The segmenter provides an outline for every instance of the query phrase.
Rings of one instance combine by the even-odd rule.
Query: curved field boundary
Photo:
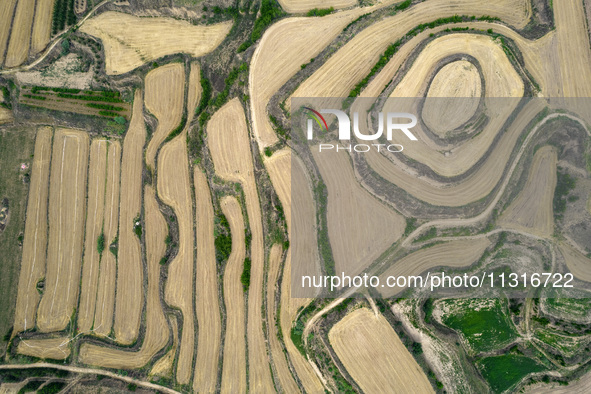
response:
[[[210,25],[194,25],[189,22],[163,17],[139,17],[115,11],[107,11],[87,21],[80,27],[80,31],[95,36],[102,40],[104,46],[106,58],[105,65],[107,75],[116,75],[126,73],[146,63],[167,55],[178,53],[186,53],[194,57],[200,57],[214,50],[223,40],[229,32],[232,26],[232,22],[226,22]],[[158,31],[158,39],[153,39],[152,33]]]
[[[232,250],[225,268],[223,281],[226,312],[226,319],[225,344],[223,354],[223,368],[221,386],[221,393],[243,393],[247,392],[246,367],[246,354],[245,311],[244,292],[241,278],[245,256],[245,240],[244,231],[245,227],[240,205],[235,197],[224,197],[220,203],[222,211],[229,223],[232,236]]]
[[[479,214],[473,217],[462,219],[446,219],[434,220],[423,224],[406,237],[401,244],[405,247],[411,244],[414,239],[426,229],[434,226],[440,228],[471,225],[477,223],[487,218],[492,212],[494,208],[503,194],[508,183],[520,159],[532,138],[545,122],[555,118],[561,117],[570,119],[579,123],[585,130],[589,136],[591,133],[583,121],[577,117],[569,114],[559,113],[553,113],[545,117],[538,122],[529,133],[523,142],[511,166],[508,170],[504,180],[500,186],[496,195],[492,202],[488,205],[486,209]],[[533,103],[540,102],[534,99]]]
[[[432,268],[441,266],[450,267],[465,267],[478,260],[486,248],[491,244],[488,238],[483,237],[477,239],[452,241],[414,252],[393,263],[385,272],[380,275],[381,282],[385,284],[387,276],[401,276],[418,275]],[[378,289],[384,297],[391,297],[404,291],[407,287],[386,288]]]
[[[142,186],[143,152],[146,136],[146,131],[143,116],[143,106],[142,93],[139,88],[135,93],[132,118],[124,140],[121,167],[120,204],[118,255],[115,314],[113,326],[116,340],[121,344],[130,345],[135,341],[138,335],[143,306],[143,283],[144,283],[140,241],[134,231],[135,220],[140,216],[142,205]]]
[[[52,338],[48,339],[25,339],[20,341],[17,347],[17,353],[43,359],[64,360],[70,356],[71,351],[69,345],[71,341],[69,338]]]
[[[494,188],[502,178],[504,170],[519,136],[528,125],[544,108],[542,101],[534,100],[526,104],[517,117],[501,137],[495,148],[479,169],[460,182],[452,185],[441,184],[425,178],[417,178],[410,168],[398,161],[391,161],[383,155],[371,151],[367,153],[365,157],[370,167],[380,176],[404,190],[414,197],[432,205],[458,207],[476,201],[489,195]]]
[[[145,221],[146,225],[146,234],[147,278],[148,282],[146,298],[146,331],[140,350],[136,352],[96,345],[83,343],[80,348],[79,359],[81,363],[116,369],[138,369],[144,366],[168,343],[169,337],[168,325],[161,306],[159,289],[160,275],[160,260],[166,250],[165,239],[168,232],[166,222],[159,209],[152,186],[146,186],[144,195],[146,215]]]
[[[301,69],[301,65],[307,63],[318,54],[341,33],[346,25],[362,14],[372,11],[375,7],[367,7],[336,13],[320,18],[287,18],[272,25],[264,34],[254,53],[250,64],[249,85],[253,130],[261,151],[267,146],[275,144],[278,139],[268,119],[266,108],[269,101],[273,94]]]
[[[550,146],[544,146],[535,153],[526,184],[499,219],[498,224],[503,227],[511,228],[532,233],[541,237],[548,238],[553,234],[554,230],[553,200],[557,179],[556,171],[557,155],[555,150]]]
[[[55,0],[37,0],[31,41],[31,55],[35,55],[40,52],[46,47],[50,40],[54,5]]]
[[[591,260],[582,254],[574,248],[565,242],[560,242],[558,246],[561,253],[565,261],[566,265],[572,274],[579,279],[587,282],[591,282]]]
[[[457,60],[445,65],[436,72],[428,88],[426,97],[430,98],[434,97],[439,98],[434,100],[427,99],[424,103],[421,116],[427,127],[440,138],[445,138],[448,132],[456,129],[467,123],[477,111],[484,86],[481,81],[481,76],[477,67],[468,60]]]
[[[286,260],[284,265],[280,299],[280,323],[286,350],[296,373],[305,391],[310,393],[321,392],[325,389],[313,369],[306,359],[295,346],[289,334],[300,308],[310,304],[311,298],[292,298],[292,273],[295,273],[294,277],[304,274],[308,275],[314,272],[319,272],[319,260],[315,227],[316,219],[316,214],[313,196],[304,165],[288,147],[277,152],[264,162],[272,182],[284,209],[290,242],[293,242],[293,237],[299,237],[300,242],[311,247],[305,249],[306,253],[300,253],[302,259],[292,268],[291,246],[286,252]],[[292,190],[292,184],[300,185]],[[299,213],[293,216],[293,210]]]
[[[321,1],[317,0],[278,0],[281,6],[286,12],[291,13],[303,13],[315,8],[328,8],[332,7],[336,9],[343,8],[351,7],[357,5],[357,0],[325,0]]]
[[[82,374],[92,374],[109,377],[109,378],[116,379],[128,383],[132,383],[144,388],[158,391],[159,392],[170,394],[180,394],[180,392],[156,384],[125,376],[118,375],[112,372],[104,370],[63,365],[58,365],[51,363],[40,362],[36,363],[22,365],[18,364],[0,365],[0,370],[25,369],[48,368],[72,372]]]
[[[193,388],[195,392],[215,392],[219,370],[219,358],[221,342],[221,320],[219,303],[217,266],[214,239],[214,214],[210,191],[206,176],[199,167],[195,165],[194,170],[195,198],[196,204],[196,236],[197,242],[196,275],[196,311],[199,328],[198,333],[196,366],[194,374]],[[240,347],[241,343],[226,342],[227,345]],[[244,341],[244,336],[238,339]]]
[[[41,332],[61,331],[68,325],[78,303],[78,295],[80,283],[80,271],[82,255],[86,198],[86,186],[89,146],[88,134],[80,131],[60,128],[56,130],[53,145],[49,197],[49,234],[44,292],[37,312],[37,326]]]
[[[172,331],[173,338],[172,339],[172,347],[167,353],[154,363],[154,365],[150,371],[149,376],[154,376],[173,377],[173,367],[174,361],[178,347],[179,338],[178,335],[178,329],[177,318],[174,316],[169,316],[169,320]]]
[[[276,304],[276,293],[278,290],[278,283],[283,251],[281,244],[274,244],[269,253],[269,259],[267,283],[267,302],[266,306],[268,335],[275,368],[275,372],[282,390],[287,393],[292,393],[299,392],[300,390],[290,370],[284,350],[279,340],[279,331],[276,322],[277,305]]]
[[[254,174],[252,155],[244,111],[238,99],[234,98],[214,114],[208,124],[208,142],[216,173],[222,178],[228,181],[241,183],[244,191],[246,208],[252,235],[251,248],[251,275],[249,288],[247,329],[249,368],[249,390],[255,392],[271,392],[275,391],[269,367],[269,357],[262,324],[263,304],[264,245],[261,210]]]
[[[468,0],[457,2],[452,6],[447,0],[434,0],[420,3],[394,16],[386,18],[370,26],[358,34],[340,49],[293,93],[292,97],[342,97],[347,96],[356,83],[366,76],[390,43],[394,42],[420,23],[428,23],[438,18],[451,17],[455,15],[487,15],[498,18],[517,28],[522,28],[528,23],[531,13],[530,2],[526,0],[504,0],[493,3],[474,0]]]
[[[146,107],[158,120],[158,124],[148,144],[146,151],[146,163],[150,169],[155,169],[155,160],[158,149],[172,130],[180,124],[183,113],[185,75],[183,63],[172,63],[152,70],[146,75],[145,82],[145,95],[144,99]]]
[[[93,140],[91,144],[88,183],[88,209],[87,213],[85,245],[83,259],[80,301],[78,308],[78,330],[82,332],[89,332],[93,325],[97,295],[97,288],[100,262],[101,256],[98,250],[98,239],[103,231],[107,167],[108,140]]]
[[[347,152],[325,151],[319,154],[317,147],[312,147],[312,154],[327,188],[328,194],[327,220],[328,224],[328,233],[335,263],[335,271],[338,276],[343,272],[347,275],[356,275],[361,272],[402,236],[405,226],[405,221],[403,217],[374,197],[357,182],[350,159]],[[296,217],[299,212],[295,211]]]
[[[48,225],[47,220],[49,185],[49,177],[53,129],[49,127],[40,127],[37,132],[27,208],[23,249],[14,321],[13,336],[18,333],[35,327],[37,307],[40,299],[40,295],[36,288],[37,282],[45,276]]]
[[[35,5],[36,0],[18,0],[10,34],[10,39],[6,53],[5,66],[8,67],[14,67],[19,65],[27,60],[31,36]]]
[[[113,322],[113,311],[114,311],[117,264],[116,258],[114,254],[110,249],[110,245],[116,240],[119,229],[119,198],[121,166],[121,144],[117,141],[110,141],[109,145],[107,161],[107,172],[104,217],[103,228],[105,247],[100,263],[97,289],[96,302],[93,331],[95,335],[106,336],[110,334]]]
[[[366,308],[361,308],[350,313],[332,327],[328,335],[331,346],[351,376],[364,392],[371,393],[381,393],[385,387],[389,387],[395,392],[429,393],[434,391],[427,377],[388,322],[382,315],[376,315],[370,310]]]
[[[179,246],[178,253],[174,259],[169,265],[168,274],[164,292],[166,303],[182,312],[183,318],[176,378],[180,384],[188,384],[191,378],[195,338],[194,315],[195,308],[193,300],[194,288],[194,248],[193,205],[191,193],[186,134],[182,133],[162,147],[158,158],[157,184],[158,194],[163,203],[171,207],[176,215],[179,227]]]

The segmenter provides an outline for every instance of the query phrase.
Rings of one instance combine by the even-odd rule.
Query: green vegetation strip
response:
[[[444,18],[440,18],[428,23],[420,24],[408,32],[401,38],[389,46],[377,62],[372,68],[368,75],[353,88],[349,94],[349,97],[357,97],[360,93],[368,84],[370,79],[384,67],[394,55],[402,44],[409,39],[417,35],[427,29],[432,29],[439,26],[452,23],[458,23],[470,21],[498,21],[498,18],[487,16],[477,17],[473,16],[469,17],[464,15],[463,16],[453,15],[455,16]]]

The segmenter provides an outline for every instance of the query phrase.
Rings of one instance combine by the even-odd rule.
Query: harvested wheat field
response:
[[[336,9],[343,8],[352,7],[357,5],[357,0],[325,0],[321,1],[315,0],[279,0],[280,5],[286,12],[291,13],[304,13],[311,9],[318,8],[328,8],[332,7]]]
[[[387,386],[392,393],[424,393],[433,392],[430,382],[423,371],[403,344],[394,330],[381,314],[376,316],[373,312],[366,308],[361,308],[352,312],[332,327],[328,335],[330,343],[339,358],[351,376],[365,393],[381,393]]]
[[[0,108],[0,125],[4,124],[5,123],[9,123],[13,121],[14,120],[13,113],[11,110],[1,107]]]
[[[562,82],[562,87],[561,96],[568,97],[591,97],[591,70],[588,68],[591,63],[591,54],[588,28],[585,13],[583,2],[571,0],[565,1],[557,1],[554,10],[556,27],[557,49],[556,57],[560,62],[560,67]]]
[[[4,64],[6,49],[8,46],[11,24],[7,21],[12,21],[12,19],[17,0],[8,0],[0,2],[0,20],[4,21],[0,26],[0,65]]]
[[[567,267],[570,272],[577,278],[584,281],[591,282],[591,260],[582,254],[566,242],[560,242],[559,245],[559,250],[563,257],[565,261]]]
[[[17,347],[17,353],[43,359],[64,360],[69,357],[71,352],[70,345],[71,340],[69,338],[57,337],[58,338],[42,339],[28,339],[20,341]]]
[[[108,140],[93,140],[90,149],[90,159],[88,181],[88,200],[85,243],[83,259],[80,301],[78,309],[78,329],[82,332],[86,333],[90,331],[93,325],[97,295],[97,288],[100,262],[102,251],[99,252],[99,237],[103,237],[103,250],[104,248],[103,223],[105,203],[105,193],[107,169]]]
[[[40,127],[37,132],[27,208],[22,258],[14,320],[13,335],[35,327],[37,307],[40,299],[36,284],[45,276],[47,241],[47,209],[49,189],[49,177],[53,129],[49,127]]]
[[[374,8],[361,8],[337,13],[320,18],[290,18],[282,20],[270,27],[263,36],[254,53],[250,64],[249,85],[251,100],[251,108],[253,129],[261,150],[266,146],[272,145],[278,141],[277,137],[268,119],[266,107],[270,98],[279,88],[301,69],[301,65],[309,62],[339,34],[345,26],[360,15]]]
[[[50,40],[52,23],[52,17],[55,0],[37,0],[34,23],[32,28],[31,49],[31,54],[34,55],[42,51],[46,47]]]
[[[267,301],[266,305],[267,317],[267,325],[270,348],[275,368],[275,372],[279,384],[283,391],[292,393],[300,391],[298,386],[290,370],[287,360],[287,356],[279,339],[279,330],[276,324],[279,320],[277,313],[276,294],[279,289],[278,283],[283,253],[283,247],[279,244],[274,244],[271,248],[268,259],[267,294]]]
[[[347,275],[355,275],[361,272],[389,247],[397,241],[403,233],[406,224],[404,218],[376,199],[357,183],[350,158],[346,152],[326,151],[319,154],[317,148],[312,148],[312,153],[328,191],[328,206],[327,210],[328,232],[335,263],[336,274],[343,272]]]
[[[557,152],[550,146],[544,146],[535,153],[526,184],[515,199],[499,219],[499,225],[508,228],[525,231],[543,237],[550,237],[554,231],[553,198],[557,180],[556,172]]]
[[[18,0],[15,12],[6,55],[5,63],[5,67],[15,67],[25,62],[28,56],[34,12],[32,12],[35,7],[35,0]]]
[[[466,267],[478,260],[484,251],[490,244],[489,238],[484,237],[468,240],[459,240],[451,241],[416,251],[393,263],[380,277],[384,284],[387,276],[401,276],[418,275],[432,268],[441,266],[446,267]],[[392,297],[406,289],[406,287],[397,287],[388,289],[384,288],[379,292],[385,297]]]
[[[389,44],[406,34],[411,29],[422,23],[428,23],[438,18],[450,17],[456,15],[472,15],[479,16],[486,15],[497,17],[516,28],[522,28],[528,23],[531,13],[530,2],[526,0],[505,0],[493,3],[473,0],[460,1],[451,5],[447,0],[434,0],[427,2],[423,2],[393,16],[385,18],[365,29],[344,45],[304,82],[298,88],[291,97],[346,97],[355,84],[367,75]]]
[[[476,164],[485,153],[511,113],[517,106],[524,91],[523,83],[500,45],[487,36],[472,34],[451,34],[439,38],[428,44],[406,75],[390,95],[391,99],[383,108],[383,112],[392,112],[393,107],[402,112],[413,112],[414,106],[420,100],[396,100],[395,97],[416,97],[423,96],[427,89],[426,81],[438,62],[449,56],[461,52],[472,56],[487,67],[482,67],[486,90],[485,108],[489,121],[479,133],[454,149],[446,149],[434,142],[418,127],[413,128],[413,133],[421,141],[405,144],[404,155],[428,166],[437,173],[447,177],[458,176]],[[469,109],[475,110],[479,100],[462,100],[455,104],[456,110],[465,112],[470,117]],[[428,112],[430,102],[441,110],[450,111],[438,99],[432,98],[425,102]],[[436,114],[431,111],[433,115],[441,116],[445,119],[454,115],[453,113]],[[514,97],[514,99],[501,100],[496,97]],[[399,142],[406,137],[397,136]],[[436,122],[443,123],[439,118]]]
[[[473,116],[477,109],[480,101],[473,98],[480,98],[482,91],[480,73],[474,64],[468,61],[460,60],[447,64],[439,70],[431,82],[427,92],[427,99],[424,104],[421,116],[427,127],[441,138],[445,138],[448,131],[454,130],[464,124]]]
[[[138,335],[143,306],[143,272],[140,240],[134,231],[135,222],[140,216],[142,208],[142,186],[143,152],[146,136],[146,131],[143,116],[143,107],[142,92],[138,89],[135,93],[132,119],[124,140],[121,167],[119,229],[116,298],[113,328],[117,342],[126,345],[132,344]]]
[[[79,359],[82,363],[110,368],[139,369],[148,363],[154,356],[161,349],[168,343],[169,335],[167,320],[162,310],[159,288],[160,276],[160,261],[166,250],[165,239],[168,233],[167,224],[159,209],[152,186],[146,186],[144,195],[146,215],[145,219],[146,227],[146,249],[147,271],[146,316],[146,329],[141,348],[137,352],[84,343],[80,349]]]
[[[169,205],[175,213],[179,227],[179,248],[176,257],[169,264],[168,277],[165,287],[165,299],[167,304],[182,311],[183,318],[176,378],[180,384],[188,384],[191,377],[195,337],[193,293],[194,273],[194,242],[193,209],[185,132],[181,134],[163,146],[158,157],[158,195],[164,204]]]
[[[312,193],[303,163],[288,149],[282,149],[264,161],[273,185],[284,208],[290,242],[298,242],[298,254],[299,258],[296,266],[292,267],[292,260],[291,247],[287,250],[281,287],[280,325],[283,333],[289,332],[300,308],[309,304],[312,298],[296,298],[291,296],[297,289],[292,290],[292,271],[295,278],[301,275],[316,275],[319,269],[318,264],[319,260],[315,227],[315,207]],[[323,386],[311,366],[295,346],[290,336],[284,335],[283,339],[289,356],[300,381],[307,392],[318,392],[323,390]],[[292,183],[300,186],[292,189]]]
[[[223,282],[224,297],[226,313],[226,319],[225,344],[223,352],[223,367],[221,385],[221,392],[230,394],[237,393],[245,393],[247,389],[246,373],[245,314],[244,292],[241,278],[245,256],[244,227],[244,222],[240,205],[235,197],[224,197],[220,203],[222,211],[229,223],[232,237],[232,249],[225,268]]]
[[[214,237],[214,214],[211,196],[207,179],[200,167],[194,166],[194,173],[196,215],[195,219],[197,246],[196,271],[196,287],[195,291],[197,320],[199,326],[197,344],[197,355],[196,362],[199,367],[195,369],[193,386],[194,392],[209,392],[214,391],[219,371],[219,359],[221,336],[221,323],[218,288],[218,279]]]
[[[109,141],[107,161],[107,172],[105,196],[105,203],[103,224],[104,244],[105,250],[102,255],[98,279],[96,298],[93,333],[102,336],[106,336],[110,334],[113,322],[113,316],[115,297],[116,273],[117,271],[115,254],[110,250],[110,246],[116,239],[118,234],[119,210],[119,197],[121,166],[121,144],[117,141]]]
[[[49,234],[44,291],[39,306],[37,316],[37,326],[41,332],[59,331],[65,329],[78,303],[78,297],[83,244],[86,195],[86,184],[89,148],[89,138],[87,133],[75,130],[61,128],[56,130],[53,142],[49,196]]]
[[[198,62],[192,62],[190,65],[189,77],[188,82],[187,107],[187,120],[186,124],[190,125],[193,119],[195,114],[195,110],[201,98],[202,89],[200,81],[201,77],[201,71],[200,66]]]
[[[251,247],[251,273],[248,302],[247,336],[248,342],[249,390],[255,392],[268,392],[275,391],[269,367],[269,361],[262,323],[264,259],[263,233],[258,193],[255,181],[249,138],[244,111],[238,99],[234,98],[214,114],[208,124],[208,143],[215,169],[216,174],[227,181],[240,182],[244,190],[246,209],[252,236]]]
[[[146,151],[146,163],[151,169],[155,169],[155,160],[157,152],[161,145],[169,134],[174,129],[180,124],[183,113],[185,75],[183,63],[173,63],[155,69],[147,74],[145,80],[145,95],[144,99],[147,110],[151,112],[158,120],[158,125],[149,142]]]
[[[533,100],[526,104],[516,119],[504,133],[492,152],[480,168],[458,183],[451,185],[434,181],[429,179],[417,178],[414,172],[395,158],[390,159],[371,151],[367,153],[365,157],[368,163],[376,173],[388,181],[397,185],[416,198],[431,204],[441,206],[462,206],[487,196],[502,178],[503,169],[507,166],[511,152],[519,136],[527,126],[544,108],[541,101]],[[530,135],[535,131],[531,130]]]
[[[172,348],[162,357],[154,363],[154,365],[150,371],[149,376],[154,376],[173,377],[173,365],[178,347],[178,326],[176,317],[171,316],[168,320],[170,323],[171,328],[173,337],[172,340]]]
[[[210,25],[194,25],[188,22],[164,17],[156,17],[142,18],[118,12],[108,11],[88,20],[81,26],[80,31],[99,38],[103,41],[106,57],[105,65],[107,74],[114,75],[126,73],[140,66],[145,63],[170,54],[179,53],[187,53],[194,57],[200,57],[210,52],[218,46],[229,32],[232,25],[231,21]]]

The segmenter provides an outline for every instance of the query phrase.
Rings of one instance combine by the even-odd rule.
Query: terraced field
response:
[[[0,392],[156,391],[169,393],[514,392],[560,391],[563,386],[582,393],[588,386],[591,321],[587,300],[591,291],[591,181],[590,43],[591,2],[576,0],[452,0],[312,1],[200,2],[7,0],[0,4],[0,138],[23,136],[35,151],[13,156],[11,144],[0,145],[0,242],[2,246],[0,293],[7,302],[0,347]],[[470,283],[432,290],[433,278],[445,274]],[[329,287],[334,278],[369,278],[360,285]],[[417,124],[406,126],[417,139],[403,135],[398,119],[415,116]],[[551,279],[561,275],[574,287],[552,286]],[[432,280],[418,286],[418,275]]]

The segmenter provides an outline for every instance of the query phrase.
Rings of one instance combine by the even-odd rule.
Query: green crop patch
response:
[[[518,354],[507,354],[499,356],[483,358],[477,364],[481,371],[483,376],[490,386],[493,392],[503,392],[509,389],[518,383],[529,374],[546,370],[544,366],[532,359]]]
[[[442,321],[444,324],[458,332],[466,342],[471,351],[476,354],[484,352],[496,350],[505,346],[518,338],[518,334],[508,315],[508,302],[504,299],[454,299],[442,301],[438,307],[444,311]]]

